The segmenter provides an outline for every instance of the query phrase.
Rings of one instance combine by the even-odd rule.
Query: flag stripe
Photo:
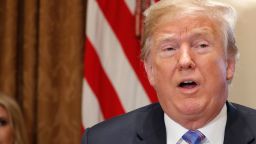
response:
[[[83,113],[82,118],[82,122],[84,129],[86,126],[90,126],[89,127],[93,125],[97,122],[100,122],[104,120],[101,110],[100,106],[97,99],[96,98],[95,94],[93,93],[86,80],[84,80],[83,87],[83,91],[82,104],[83,102],[82,109]]]
[[[135,28],[134,17],[130,12],[125,3],[123,0],[112,0],[110,4],[108,0],[97,0],[98,3],[105,16],[117,37],[118,38],[127,57],[137,75],[145,90],[151,101],[153,102],[157,101],[157,99],[155,93],[153,89],[149,84],[147,80],[145,72],[143,68],[143,64],[141,63],[139,58],[140,52],[140,48],[139,41],[136,39],[135,34]]]
[[[125,2],[130,11],[130,13],[134,14],[135,13],[136,5],[136,0],[125,0]]]
[[[124,53],[120,44],[109,25],[107,21],[104,17],[95,1],[90,1],[90,7],[88,7],[89,12],[88,15],[87,29],[86,33],[95,50],[104,69],[109,78],[111,83],[116,91],[124,108],[126,112],[133,110],[135,108],[143,106],[150,103],[150,101],[143,87],[135,73],[132,68]],[[97,17],[97,21],[88,21],[92,17]]]
[[[105,0],[88,0],[86,24],[86,33],[84,63],[85,67],[84,74],[84,80],[82,104],[82,115],[83,128],[91,126],[103,120],[132,110],[155,101],[157,100],[154,92],[147,80],[143,65],[139,60],[140,48],[139,41],[135,35],[135,20],[136,0],[115,0],[111,1]],[[158,0],[150,0],[153,3]]]
[[[122,105],[121,104],[118,96],[115,90],[112,86],[108,78],[103,69],[95,50],[88,39],[86,39],[86,47],[85,58],[85,62],[84,62],[87,68],[85,68],[85,77],[92,90],[96,96],[100,104],[104,118],[108,119],[109,118],[113,117],[113,116],[122,114],[125,112]]]

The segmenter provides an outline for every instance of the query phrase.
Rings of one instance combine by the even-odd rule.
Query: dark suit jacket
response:
[[[166,132],[164,120],[164,114],[162,109],[158,103],[152,104],[121,116],[112,119],[98,124],[91,128],[88,128],[85,133],[82,140],[82,144],[166,144]],[[256,139],[255,141],[256,133],[256,111],[252,109],[236,104],[227,103],[227,122],[225,130],[224,144],[256,144]]]

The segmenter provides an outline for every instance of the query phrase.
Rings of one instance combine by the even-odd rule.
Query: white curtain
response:
[[[236,72],[235,77],[230,87],[229,100],[233,102],[239,103],[256,109],[256,83],[255,85],[256,79],[256,0],[225,0],[226,2],[231,3],[238,12],[238,19],[236,27],[236,35],[237,45],[239,49],[240,53],[240,58],[237,63],[236,68]]]

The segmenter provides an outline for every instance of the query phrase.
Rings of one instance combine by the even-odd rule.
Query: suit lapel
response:
[[[139,144],[166,144],[166,132],[164,120],[164,114],[162,109],[159,104],[157,104],[148,112],[146,112],[146,114],[147,115],[141,114],[145,116],[140,117],[140,120],[138,120],[140,124],[137,131],[137,136],[138,138],[136,143]]]
[[[249,144],[253,142],[254,140],[254,138],[248,125],[243,116],[237,109],[237,108],[230,103],[227,102],[227,122],[225,132],[224,144]]]
[[[159,104],[156,104],[148,111],[143,112],[139,118],[138,116],[138,124],[136,144],[166,144],[166,130],[164,120],[164,114]],[[237,108],[230,103],[227,102],[227,122],[225,130],[225,133],[224,144],[251,144],[255,142],[255,140],[249,127],[243,116],[237,109]]]

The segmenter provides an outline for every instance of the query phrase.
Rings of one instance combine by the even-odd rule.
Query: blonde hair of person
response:
[[[6,96],[1,93],[0,94],[0,106],[4,108],[7,112],[10,118],[10,122],[13,129],[14,135],[14,144],[27,144],[28,142],[27,135],[25,127],[24,119],[21,111],[19,106],[18,105],[14,100],[9,97]]]
[[[215,1],[203,0],[161,0],[147,9],[144,13],[145,18],[144,25],[144,30],[142,42],[142,47],[141,58],[145,61],[148,57],[150,53],[150,47],[152,46],[152,42],[151,37],[154,31],[157,27],[160,20],[173,20],[176,18],[180,18],[188,16],[208,16],[212,20],[218,22],[223,33],[224,45],[226,48],[228,56],[234,57],[236,60],[238,57],[238,50],[235,43],[234,29],[237,15],[235,10],[232,6],[220,3]]]

